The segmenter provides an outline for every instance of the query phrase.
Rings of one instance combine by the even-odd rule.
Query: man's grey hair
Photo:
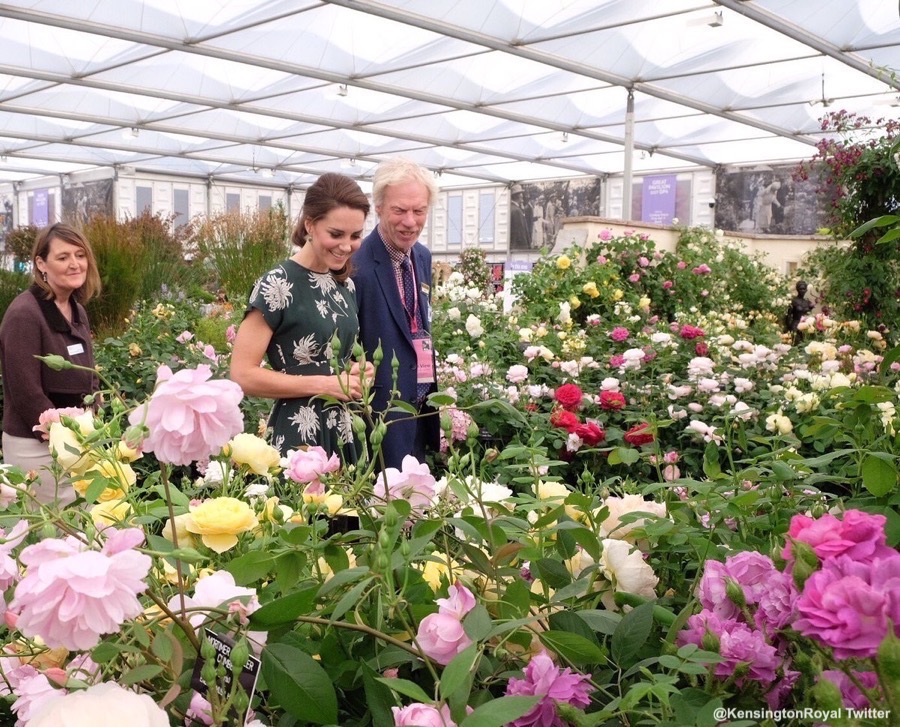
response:
[[[434,203],[439,190],[432,173],[412,160],[401,157],[395,157],[387,160],[379,164],[373,176],[373,201],[376,208],[382,205],[386,187],[411,182],[418,182],[425,186],[428,193],[428,201],[429,207]]]

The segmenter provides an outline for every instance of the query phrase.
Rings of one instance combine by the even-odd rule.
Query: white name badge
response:
[[[82,343],[78,343],[67,346],[67,350],[69,355],[75,355],[79,354],[84,353],[84,347]]]
[[[429,384],[435,381],[432,341],[430,337],[414,338],[413,342],[417,358],[417,383],[422,384]]]

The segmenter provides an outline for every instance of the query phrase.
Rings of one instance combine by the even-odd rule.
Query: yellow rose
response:
[[[131,343],[129,346],[129,355],[136,358],[142,354],[142,351],[139,345],[135,343]]]
[[[280,462],[280,454],[276,449],[257,436],[246,433],[242,433],[235,436],[226,446],[226,450],[234,463],[240,466],[246,465],[250,471],[260,475],[267,475],[272,468],[277,468]]]
[[[85,497],[88,490],[95,478],[101,478],[107,480],[107,485],[97,498],[98,503],[121,499],[128,490],[136,481],[136,475],[133,469],[129,464],[116,461],[103,460],[88,468],[84,473],[85,477],[74,481],[72,485],[81,497]]]
[[[644,296],[639,299],[638,304],[638,308],[644,311],[649,311],[650,307],[651,301],[649,297]]]
[[[569,269],[572,263],[571,259],[566,255],[561,255],[556,262],[558,269],[563,270]]]
[[[164,526],[161,535],[167,540],[174,543],[177,541],[178,547],[193,547],[195,544],[195,540],[191,532],[187,531],[187,524],[191,518],[190,513],[186,513],[175,516],[174,521],[170,518]]]
[[[618,301],[622,299],[624,295],[623,291],[620,289],[615,289],[612,296],[614,301]]]
[[[264,508],[259,516],[260,519],[277,524],[287,522],[290,520],[293,514],[293,509],[288,506],[280,504],[279,498],[274,496],[267,498]]]
[[[580,300],[577,296],[573,295],[569,299],[570,306],[573,310],[577,309],[582,305]]]
[[[535,332],[535,337],[537,338],[541,338],[547,335],[547,328],[544,326],[539,326]]]
[[[332,516],[336,514],[341,508],[343,504],[343,500],[342,496],[329,490],[323,488],[321,493],[315,491],[315,486],[310,493],[310,487],[306,487],[304,491],[302,497],[304,503],[308,506],[312,506],[318,509],[327,509],[328,514]]]
[[[135,461],[141,457],[142,453],[136,449],[131,448],[121,439],[117,444],[115,452],[116,458],[120,461],[129,463]]]
[[[439,591],[443,581],[450,582],[451,571],[460,571],[460,565],[454,560],[442,553],[434,553],[424,563],[422,569],[422,574],[423,578],[434,591]]]
[[[130,504],[123,499],[112,499],[99,502],[90,509],[90,515],[95,525],[100,528],[125,522],[133,514],[133,510]]]
[[[237,535],[255,529],[258,525],[258,521],[252,509],[247,503],[232,497],[221,497],[208,500],[191,510],[184,526],[189,532],[200,535],[203,544],[218,553],[222,553],[234,547],[238,541]]]
[[[55,422],[50,425],[49,434],[49,447],[51,453],[65,470],[73,474],[83,474],[92,463],[87,451],[79,441],[75,432],[59,422]],[[74,419],[82,436],[86,436],[95,431],[92,412],[87,412],[74,418]]]
[[[317,561],[318,568],[324,581],[326,581],[334,576],[334,572],[324,557],[320,557]],[[348,562],[348,568],[354,568],[358,566],[354,552],[347,550]]]
[[[582,289],[583,292],[588,295],[592,298],[596,298],[601,294],[595,282],[594,281],[590,281],[584,285]]]

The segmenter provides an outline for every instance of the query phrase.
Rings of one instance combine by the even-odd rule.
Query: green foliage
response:
[[[261,275],[288,255],[288,221],[284,211],[280,206],[271,209],[254,212],[231,212],[218,215],[198,223],[192,233],[192,240],[196,244],[198,252],[195,263],[203,266],[209,273],[214,287],[223,289],[230,301],[246,300],[253,285]]]
[[[172,219],[165,217],[160,213],[152,215],[148,211],[123,223],[124,227],[136,231],[140,252],[139,262],[141,274],[141,282],[137,300],[148,301],[156,301],[168,298],[180,292],[186,292],[203,283],[200,269],[190,265],[184,260],[184,227],[172,233]]]
[[[16,262],[25,264],[31,262],[31,255],[34,244],[40,229],[33,225],[28,225],[15,228],[7,233],[5,240],[6,248],[13,256]]]
[[[900,210],[900,170],[896,157],[900,142],[900,121],[873,119],[842,111],[828,113],[823,120],[823,129],[831,134],[819,142],[816,155],[800,167],[799,175],[808,175],[811,168],[824,169],[826,173],[819,176],[825,180],[821,193],[830,195],[835,240],[853,239],[850,244],[819,248],[805,259],[801,274],[816,282],[823,306],[837,317],[862,321],[865,326],[888,334],[892,341],[900,340],[894,328],[900,317],[900,246],[896,223],[890,221]],[[892,227],[885,235],[879,231],[883,226]]]

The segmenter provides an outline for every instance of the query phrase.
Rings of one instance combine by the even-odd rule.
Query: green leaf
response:
[[[861,466],[861,473],[864,486],[873,496],[880,497],[889,493],[896,487],[898,474],[896,466],[894,462],[876,454],[871,453],[866,456]]]
[[[516,695],[502,697],[490,701],[478,707],[462,721],[459,727],[502,727],[528,713],[542,697],[538,696],[525,696]]]
[[[376,677],[376,681],[383,683],[396,692],[419,702],[426,703],[430,703],[431,699],[417,683],[408,680],[393,678]]]
[[[721,467],[719,461],[719,450],[718,446],[713,440],[707,443],[704,451],[703,466],[704,474],[711,479],[715,479],[721,472]]]
[[[549,620],[549,624],[551,629],[556,631],[567,632],[576,634],[593,643],[597,644],[597,639],[594,631],[585,619],[581,618],[580,612],[566,610],[557,612],[550,615]]]
[[[393,720],[391,707],[395,705],[395,700],[393,694],[385,684],[379,682],[380,677],[377,672],[365,663],[361,663],[361,671],[367,707],[371,713],[373,724],[390,724]]]
[[[463,686],[471,674],[480,655],[476,644],[472,644],[457,655],[451,661],[444,669],[440,681],[440,692],[443,698],[447,699]]]
[[[116,680],[123,686],[128,686],[136,684],[143,681],[148,681],[159,675],[163,671],[163,667],[159,665],[154,665],[146,664],[134,668],[126,672]]]
[[[491,630],[491,618],[485,606],[481,604],[477,604],[473,609],[466,614],[463,620],[463,624],[466,635],[474,641],[478,641],[488,637]]]
[[[636,655],[639,650],[646,642],[649,637],[653,623],[653,611],[654,605],[651,601],[635,608],[625,615],[613,634],[611,642],[611,652],[613,661],[621,666]]]
[[[850,233],[850,238],[856,238],[861,236],[870,230],[876,228],[891,226],[900,223],[900,216],[894,215],[884,215],[868,221],[858,227]]]
[[[370,577],[365,579],[356,585],[345,594],[336,605],[330,616],[332,620],[338,620],[350,609],[359,602],[359,598],[364,589],[370,584],[374,577]]]
[[[568,585],[573,581],[570,573],[560,561],[553,560],[546,558],[542,558],[532,563],[532,568],[535,568],[541,580],[551,588],[555,589],[559,589]]]
[[[308,654],[300,649],[284,644],[269,644],[262,652],[262,674],[272,696],[282,708],[298,719],[322,725],[337,723],[338,711],[337,697],[331,679],[321,666]]]
[[[323,584],[319,589],[318,596],[321,597],[336,589],[348,584],[369,574],[370,570],[369,566],[357,566],[359,567],[350,568],[337,572]]]
[[[579,665],[599,664],[606,662],[606,656],[603,650],[594,642],[578,634],[565,631],[553,631],[540,632],[539,638],[546,646],[574,664]]]
[[[250,615],[251,630],[267,630],[293,622],[297,616],[310,614],[316,601],[316,594],[318,590],[318,585],[312,585],[266,604]]]
[[[273,568],[275,559],[271,553],[264,551],[251,551],[232,560],[226,564],[225,569],[234,576],[235,582],[238,586],[245,586],[265,579]]]

